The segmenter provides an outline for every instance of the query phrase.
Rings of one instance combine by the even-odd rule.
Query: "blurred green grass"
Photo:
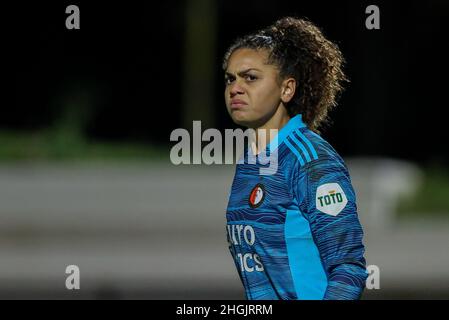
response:
[[[424,173],[422,181],[417,191],[412,195],[400,199],[397,212],[399,218],[406,216],[409,217],[424,217],[428,215],[444,217],[449,217],[449,173],[448,169],[442,166],[432,166],[427,168],[423,168]]]
[[[74,130],[60,129],[50,129],[32,132],[18,131],[0,131],[0,163],[33,162],[90,162],[94,161],[109,162],[169,162],[169,146],[162,146],[131,142],[117,143],[119,142],[89,141]],[[434,166],[423,169],[423,179],[417,191],[413,195],[401,198],[397,208],[398,217],[421,217],[429,215],[444,217],[449,217],[449,170],[443,166]]]
[[[92,160],[113,161],[164,161],[168,159],[169,152],[168,147],[138,143],[122,142],[124,143],[97,141],[89,141],[81,136],[70,131],[60,132],[56,132],[53,130],[45,130],[33,132],[26,132],[6,131],[0,131],[0,162],[37,161],[88,161]]]

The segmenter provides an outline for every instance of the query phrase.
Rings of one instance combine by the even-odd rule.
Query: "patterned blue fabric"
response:
[[[237,165],[227,209],[227,236],[230,250],[245,289],[247,299],[358,299],[363,290],[367,276],[362,239],[363,233],[357,214],[356,199],[346,165],[334,149],[322,138],[307,128],[302,121],[301,115],[296,115],[279,132],[276,144],[268,147],[269,152],[277,152],[278,160],[277,171],[272,175],[261,175],[259,169],[268,164],[261,164],[256,157],[254,162],[248,161],[252,154],[247,154]]]

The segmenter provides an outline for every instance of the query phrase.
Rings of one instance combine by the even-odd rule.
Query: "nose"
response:
[[[243,94],[244,92],[244,90],[242,86],[236,81],[231,85],[230,90],[230,94],[231,98],[239,94]]]

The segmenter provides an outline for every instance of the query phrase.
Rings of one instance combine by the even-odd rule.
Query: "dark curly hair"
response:
[[[318,27],[308,20],[290,17],[286,17],[277,21],[272,25],[253,34],[250,34],[236,40],[225,53],[222,69],[226,70],[228,60],[234,51],[241,48],[246,48],[258,50],[265,49],[269,51],[268,63],[278,66],[280,79],[292,76],[296,81],[296,91],[294,96],[286,106],[288,112],[291,117],[301,112],[304,121],[310,129],[318,132],[319,127],[328,122],[328,112],[337,105],[338,96],[343,90],[343,83],[348,81],[342,69],[344,59],[337,45],[326,39]]]

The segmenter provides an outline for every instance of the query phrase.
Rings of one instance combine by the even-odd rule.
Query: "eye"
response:
[[[250,81],[250,82],[254,81],[258,79],[256,76],[250,74],[246,74],[248,75],[245,75],[245,79],[246,81]]]
[[[234,77],[230,76],[226,76],[224,80],[225,81],[225,85],[228,85],[232,83],[235,79]]]

